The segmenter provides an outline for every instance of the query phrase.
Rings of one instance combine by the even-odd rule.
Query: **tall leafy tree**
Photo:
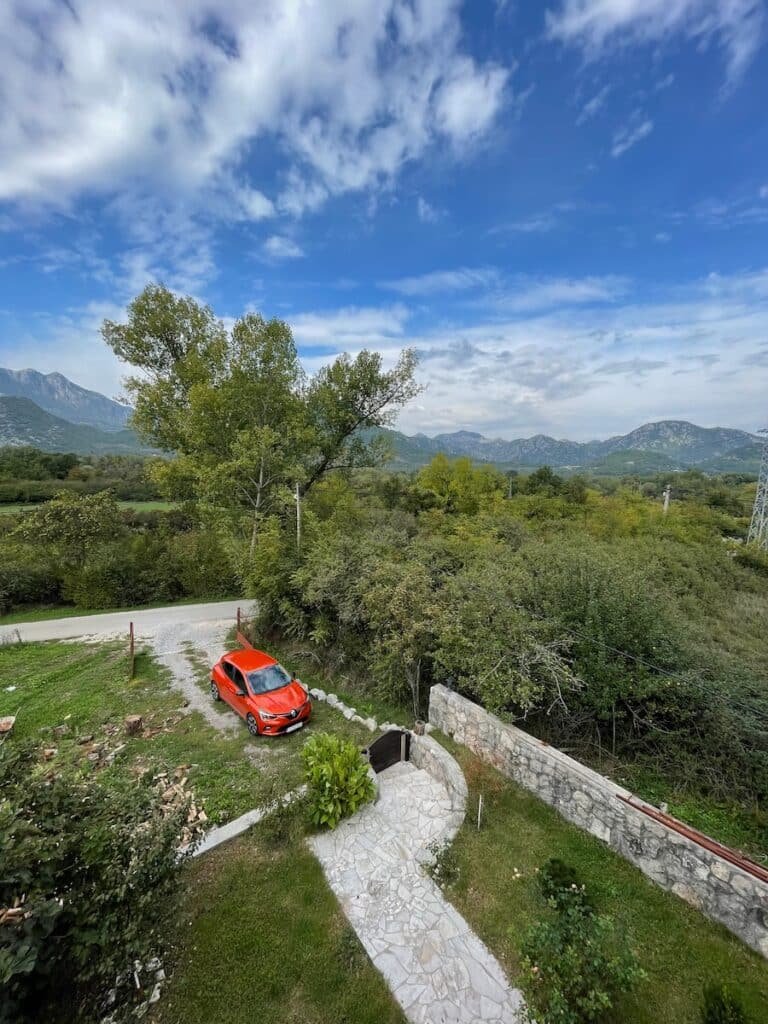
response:
[[[157,464],[154,473],[168,496],[196,499],[213,514],[230,516],[231,525],[248,523],[252,552],[263,517],[283,507],[296,483],[304,494],[330,471],[374,465],[386,454],[380,439],[370,430],[388,423],[396,409],[418,392],[414,381],[415,355],[405,350],[393,370],[384,371],[379,354],[362,351],[355,359],[342,355],[312,378],[306,379],[289,326],[282,321],[248,313],[228,330],[209,307],[152,284],[129,304],[126,323],[103,322],[102,337],[118,356],[140,372],[128,378],[125,385],[135,407],[133,425],[146,440],[177,457]]]

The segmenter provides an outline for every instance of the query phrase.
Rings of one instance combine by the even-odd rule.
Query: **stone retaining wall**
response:
[[[562,816],[608,844],[661,887],[681,897],[714,921],[720,922],[755,950],[768,958],[768,884],[624,802],[632,794],[558,750],[511,725],[506,724],[477,705],[442,686],[434,686],[430,693],[429,722],[558,810]]]
[[[464,820],[467,798],[467,785],[460,766],[443,746],[427,735],[419,735],[411,733],[410,761],[417,768],[425,770],[441,783],[447,791],[451,805],[451,815],[446,830],[445,841],[450,842],[455,836]]]

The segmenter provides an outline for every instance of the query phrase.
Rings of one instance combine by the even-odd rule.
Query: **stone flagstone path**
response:
[[[428,846],[451,836],[452,809],[447,791],[431,774],[408,763],[399,763],[379,774],[379,799],[333,831],[313,837],[311,844],[340,903],[375,966],[382,973],[410,1022],[417,1024],[516,1024],[524,1019],[522,995],[510,985],[497,961],[425,872],[421,864],[431,859]]]

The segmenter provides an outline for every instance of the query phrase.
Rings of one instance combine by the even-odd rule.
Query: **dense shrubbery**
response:
[[[572,493],[540,474],[510,497],[509,480],[491,470],[440,460],[412,478],[367,477],[346,488],[337,478],[317,488],[306,505],[301,559],[297,554],[290,519],[267,519],[246,574],[250,593],[260,601],[263,627],[323,647],[336,665],[386,696],[423,712],[430,684],[442,681],[504,716],[523,720],[535,732],[578,753],[647,764],[680,786],[760,802],[768,790],[768,695],[765,689],[767,588],[761,573],[732,557],[740,549],[723,542],[722,516],[701,499],[677,504],[666,518],[660,505],[631,490],[602,495],[576,487]]]
[[[44,771],[40,763],[40,752],[31,747],[4,747],[0,767],[0,909],[0,1021],[15,1024],[44,1020],[72,1019],[91,1021],[99,1019],[104,999],[119,974],[128,977],[134,961],[162,951],[162,925],[177,891],[178,873],[177,844],[188,811],[185,805],[161,814],[160,799],[147,780],[130,779],[124,786],[100,784],[95,776],[70,770]],[[127,984],[120,997],[131,990]]]
[[[107,492],[81,497],[66,493],[26,513],[10,526],[0,522],[9,531],[0,537],[0,614],[21,607],[69,602],[83,608],[96,609],[175,601],[182,598],[212,598],[229,596],[238,587],[229,554],[216,532],[204,528],[183,511],[140,513],[122,511]]]
[[[349,816],[373,798],[375,792],[373,783],[368,773],[368,767],[360,752],[352,742],[337,736],[322,733],[314,736],[305,744],[302,753],[308,790],[309,814],[315,825],[334,829],[342,819]]]

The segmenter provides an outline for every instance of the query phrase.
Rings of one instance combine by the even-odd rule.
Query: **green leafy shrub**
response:
[[[102,785],[92,773],[81,774],[73,769],[51,772],[40,763],[40,754],[34,747],[4,747],[0,768],[0,909],[0,1023],[19,1024],[42,1020],[99,1020],[105,993],[114,987],[116,976],[132,969],[132,963],[162,951],[163,924],[176,896],[179,875],[178,838],[189,810],[184,804],[164,813],[160,797],[146,780]]]
[[[537,875],[538,886],[545,899],[552,901],[559,908],[563,908],[568,901],[580,903],[587,909],[591,910],[592,906],[584,885],[575,869],[558,858],[551,858],[542,866]]]
[[[738,997],[725,985],[710,985],[705,989],[701,1020],[702,1024],[748,1024],[748,1018]]]
[[[427,869],[430,876],[443,891],[449,888],[457,882],[460,872],[459,860],[454,847],[451,843],[433,843],[428,847],[433,859]]]
[[[558,887],[571,870],[563,865],[546,872],[544,885],[555,894],[548,902],[553,911],[530,929],[522,944],[523,985],[528,1005],[529,1020],[538,1024],[589,1024],[605,1019],[614,1005],[616,996],[629,991],[645,976],[634,954],[621,938],[611,917],[595,913],[582,888]]]
[[[302,752],[308,789],[311,819],[315,824],[333,829],[345,817],[349,816],[374,797],[375,791],[374,785],[368,774],[368,766],[358,749],[351,741],[327,734],[317,734],[307,742]]]

